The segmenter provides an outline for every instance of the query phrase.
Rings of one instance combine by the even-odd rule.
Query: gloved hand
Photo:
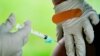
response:
[[[82,33],[82,30],[84,30],[84,34],[85,32],[87,42],[90,44],[93,42],[94,38],[94,32],[92,26],[90,22],[91,19],[92,23],[93,24],[95,25],[99,23],[99,18],[97,14],[92,8],[93,7],[91,7],[83,0],[61,0],[63,1],[59,0],[61,2],[55,2],[58,0],[56,0],[52,3],[57,3],[55,4],[55,8],[54,8],[56,13],[53,17],[53,22],[57,24],[57,32],[58,40],[63,37],[64,37],[65,41],[66,53],[68,56],[75,56],[75,52],[77,56],[86,56],[86,51],[85,44]]]
[[[27,20],[24,24],[26,25],[24,27],[20,29],[16,32],[10,32],[10,31],[14,26],[16,21],[15,20],[15,15],[13,14],[11,14],[7,20],[6,22],[1,25],[0,26],[0,56],[22,56],[22,48],[25,44],[27,42],[28,36],[31,30],[30,22],[28,21]]]

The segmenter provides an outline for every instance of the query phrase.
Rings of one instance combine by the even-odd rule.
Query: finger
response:
[[[68,56],[75,56],[74,44],[72,35],[70,34],[71,35],[67,34],[64,34],[65,43],[66,53]]]
[[[31,28],[30,21],[26,21],[24,24],[24,27],[18,30],[15,34],[16,35],[19,37],[23,38],[24,39],[28,36],[31,31]]]
[[[85,32],[87,42],[91,44],[93,42],[94,38],[94,32],[92,26],[87,18],[86,22],[85,20],[83,24],[84,34]]]
[[[16,16],[12,13],[11,13],[7,20],[7,22],[8,22],[13,26],[14,26],[16,22],[15,17]]]
[[[95,25],[99,23],[99,17],[96,12],[92,12],[89,17],[92,21],[93,24]]]
[[[6,21],[6,22],[1,25],[1,28],[2,32],[8,32],[12,29],[16,22],[15,17],[16,16],[12,13],[11,13],[7,20]]]
[[[74,35],[73,35],[75,43],[76,51],[76,55],[79,56],[85,56],[86,54],[86,52],[85,43],[81,33],[79,33],[81,32],[77,33]]]
[[[16,33],[17,34],[20,36],[24,36],[28,34],[29,32],[30,34],[31,28],[30,21],[26,21],[24,24],[24,27],[18,30]]]

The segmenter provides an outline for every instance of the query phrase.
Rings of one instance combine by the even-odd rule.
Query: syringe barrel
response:
[[[44,39],[45,37],[45,35],[39,32],[35,31],[32,30],[31,33]]]

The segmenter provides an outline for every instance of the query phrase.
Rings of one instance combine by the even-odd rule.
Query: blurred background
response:
[[[16,19],[17,23],[16,24],[18,23],[23,24],[25,20],[30,20],[32,23],[32,27],[33,29],[38,31],[44,34],[46,34],[50,36],[56,41],[56,25],[52,23],[51,19],[53,14],[54,14],[54,12],[53,7],[54,7],[51,0],[0,0],[0,24],[2,24],[7,19],[10,14],[10,13],[14,13],[16,15]],[[23,48],[23,56],[51,56],[51,54],[57,43],[56,42],[52,43],[47,43],[42,39],[37,36],[30,34],[28,41],[24,47]],[[98,12],[96,13],[100,13],[100,3],[99,5],[100,0],[87,0],[88,3],[92,5],[90,6],[94,6],[92,7]],[[15,28],[14,29],[15,31]]]

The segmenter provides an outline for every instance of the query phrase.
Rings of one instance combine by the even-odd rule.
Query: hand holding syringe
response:
[[[47,35],[41,33],[32,29],[31,30],[31,34],[33,34],[37,36],[38,36],[43,39],[48,43],[55,42],[54,40],[53,42],[53,39]],[[19,24],[17,24],[16,27],[18,29],[22,29],[20,28],[24,27]]]

